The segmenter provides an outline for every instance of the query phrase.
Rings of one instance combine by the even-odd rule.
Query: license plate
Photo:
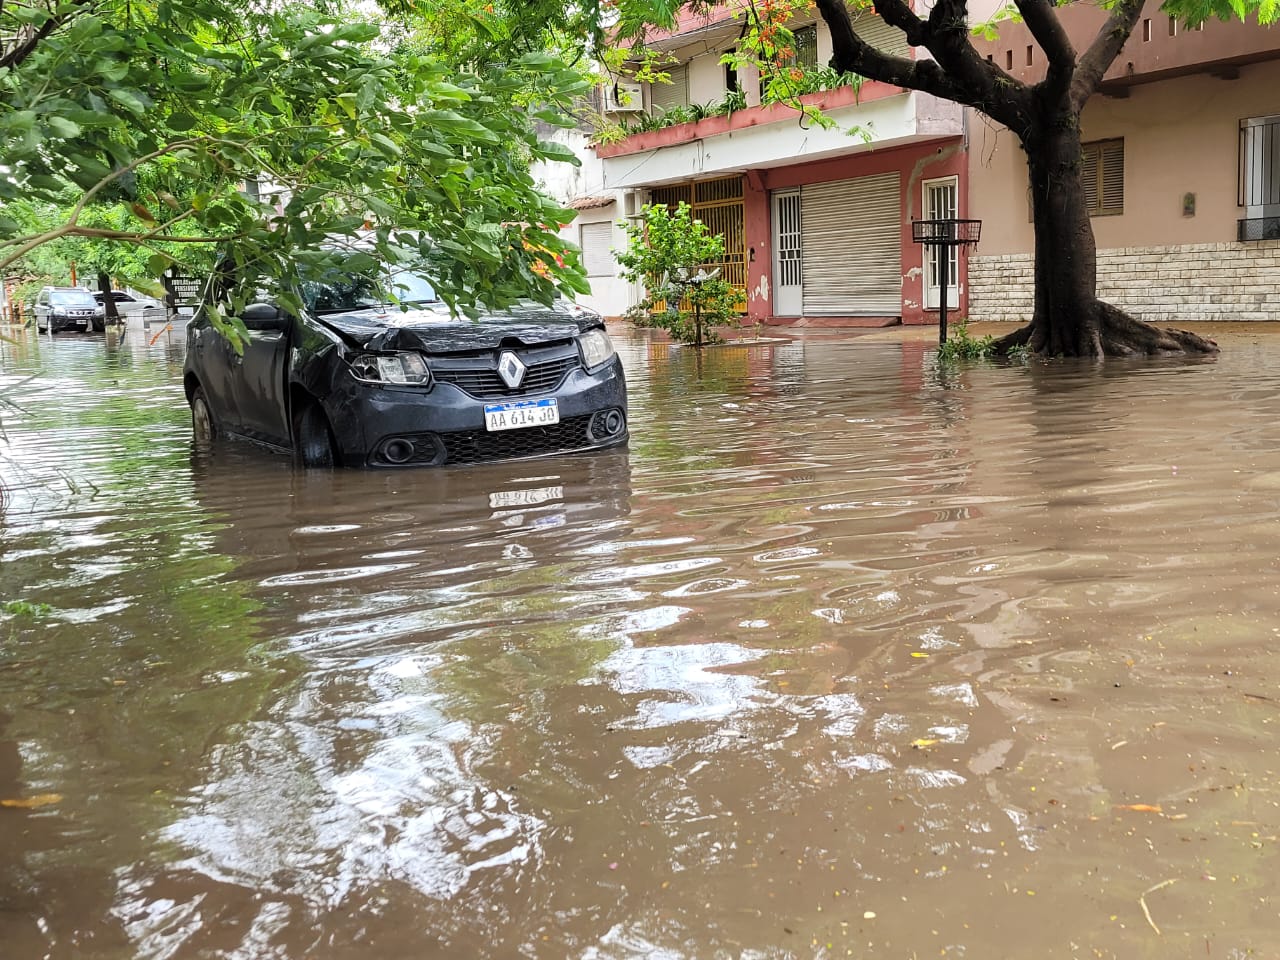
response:
[[[485,427],[489,432],[559,424],[558,400],[553,398],[546,399],[489,404],[484,405]]]
[[[489,494],[490,507],[494,509],[539,505],[550,501],[563,499],[564,493],[564,486],[553,486],[518,490],[493,492]]]

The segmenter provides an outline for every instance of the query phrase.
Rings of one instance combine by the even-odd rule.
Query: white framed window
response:
[[[582,250],[583,264],[589,277],[611,277],[616,275],[617,269],[612,247],[613,222],[607,220],[580,224],[579,244]]]
[[[1245,207],[1247,216],[1272,216],[1280,211],[1280,116],[1265,116],[1241,120],[1240,125],[1239,181],[1238,205]]]

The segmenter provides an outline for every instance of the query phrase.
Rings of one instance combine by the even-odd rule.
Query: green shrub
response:
[[[947,362],[966,360],[991,359],[996,355],[995,338],[989,335],[978,338],[974,337],[968,332],[966,319],[961,319],[950,329],[947,341],[938,348],[938,361]]]
[[[34,603],[23,600],[12,600],[0,602],[0,612],[12,616],[36,618],[47,614],[53,611],[52,606],[44,603]]]
[[[693,218],[690,205],[682,201],[674,211],[661,204],[647,205],[639,222],[622,224],[628,235],[628,248],[617,256],[625,280],[645,283],[647,296],[628,314],[637,323],[666,329],[676,341],[697,346],[718,340],[713,328],[734,321],[739,293],[720,276],[720,268],[711,266],[723,255],[724,239],[710,232],[704,223]]]

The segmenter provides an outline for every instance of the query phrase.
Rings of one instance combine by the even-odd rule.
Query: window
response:
[[[814,68],[818,65],[817,56],[817,25],[809,25],[797,28],[793,31],[795,54],[794,63],[804,69]]]
[[[1280,115],[1242,120],[1240,126],[1240,154],[1238,204],[1247,208],[1249,215],[1264,216],[1280,212]]]
[[[793,30],[793,47],[796,53],[784,62],[783,66],[798,66],[807,71],[817,67],[817,26],[812,24],[806,26],[798,27]],[[770,75],[767,71],[761,70],[759,88],[761,98],[764,98]]]
[[[610,277],[616,275],[616,265],[612,249],[612,222],[607,220],[593,223],[585,223],[580,226],[580,244],[582,251],[584,268],[589,277],[605,276]]]
[[[1244,208],[1244,218],[1239,221],[1239,240],[1244,241],[1280,238],[1280,115],[1243,119],[1240,124],[1238,204]]]
[[[1123,214],[1124,200],[1124,143],[1122,139],[1089,142],[1082,145],[1081,175],[1086,205],[1091,216]]]
[[[736,68],[731,63],[726,63],[724,66],[725,89],[728,94],[739,90],[739,81]],[[725,52],[729,55],[736,55],[736,49],[731,49]]]

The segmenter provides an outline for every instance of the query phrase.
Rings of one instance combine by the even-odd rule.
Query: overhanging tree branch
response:
[[[0,69],[7,69],[19,66],[38,49],[41,42],[88,7],[92,0],[71,0],[75,8],[60,15],[52,13],[48,19],[25,38],[13,37],[4,39],[4,49],[0,56]]]
[[[1070,94],[1073,105],[1080,108],[1096,90],[1103,76],[1127,41],[1142,12],[1144,0],[1123,0],[1113,8],[1110,16],[1084,54],[1080,57],[1071,86]]]
[[[910,26],[908,16],[920,25],[916,35],[933,43],[929,50],[939,59],[910,59],[886,54],[862,40],[855,32],[844,0],[814,0],[832,35],[834,66],[838,71],[854,72],[871,79],[931,94],[940,98],[975,107],[1008,126],[1017,126],[1025,107],[1026,88],[977,55],[962,31],[940,29],[944,13],[930,24],[919,20],[901,0],[876,0],[874,9],[892,25],[891,17]],[[963,23],[964,2],[948,3],[950,12],[960,11],[959,22]]]
[[[1064,81],[1068,79],[1075,64],[1077,54],[1066,32],[1054,11],[1054,6],[1047,0],[1014,0],[1015,5],[1035,40],[1045,53],[1049,63],[1049,74],[1047,78],[1051,83],[1060,78]]]

